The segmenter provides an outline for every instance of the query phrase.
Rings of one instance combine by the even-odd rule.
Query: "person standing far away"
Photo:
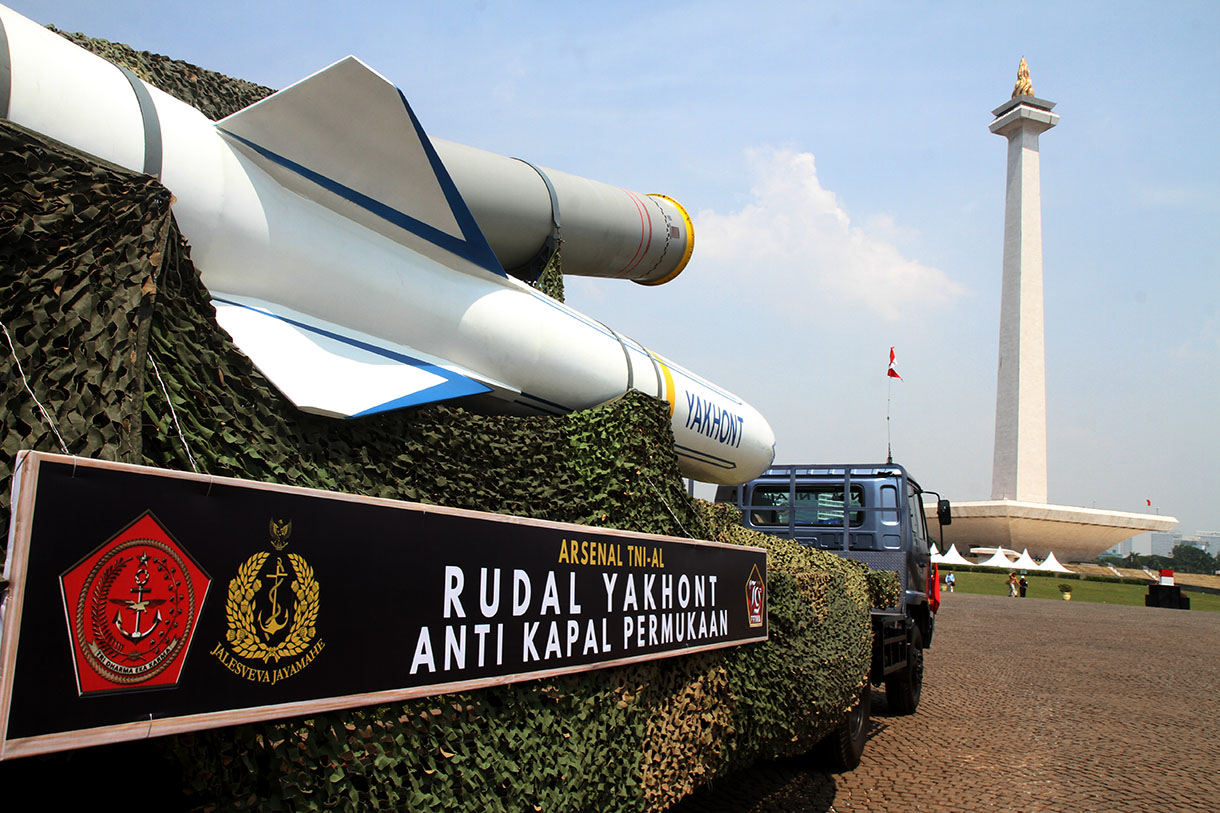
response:
[[[1025,598],[1027,593],[1028,583],[1025,574],[1021,574],[1019,581],[1019,597]]]
[[[948,592],[953,593],[955,590],[955,581],[956,583],[955,574],[951,571],[946,574],[945,579],[946,585],[948,589]]]
[[[1018,581],[1014,572],[1010,572],[1008,579],[1009,597],[1017,597]]]

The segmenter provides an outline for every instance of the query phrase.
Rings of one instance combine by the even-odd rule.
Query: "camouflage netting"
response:
[[[734,509],[690,500],[681,486],[665,404],[635,393],[606,406],[560,418],[481,417],[447,405],[336,422],[303,414],[284,401],[215,324],[208,297],[170,214],[168,192],[150,178],[94,162],[5,123],[0,125],[0,316],[16,346],[3,345],[3,423],[0,427],[0,517],[7,525],[10,469],[18,448],[60,451],[60,444],[28,392],[15,360],[72,454],[187,469],[283,483],[767,547],[770,639],[767,643],[394,705],[171,737],[146,745],[178,766],[195,803],[223,808],[322,809],[662,809],[695,787],[760,758],[802,753],[828,732],[863,684],[870,656],[869,606],[882,600],[888,581],[866,579],[863,566],[739,527]]]
[[[896,606],[901,598],[902,587],[897,571],[874,571],[870,570],[866,574],[872,605],[870,606],[877,608],[888,608]]]
[[[4,356],[2,432],[0,439],[0,477],[6,485],[0,495],[0,517],[7,528],[10,495],[7,486],[17,450],[31,448],[140,463],[144,360],[155,281],[164,263],[164,250],[172,232],[168,192],[152,178],[100,165],[34,138],[5,122],[0,122],[0,175],[5,193],[0,200],[0,305],[7,334],[0,346]],[[48,423],[26,389],[22,369],[52,421]],[[57,426],[68,443],[64,449],[50,426]]]
[[[565,297],[564,280],[559,259],[561,252],[557,249],[543,269],[537,280],[532,283],[535,288],[557,300],[563,302]]]

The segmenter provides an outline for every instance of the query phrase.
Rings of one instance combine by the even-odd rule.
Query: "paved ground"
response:
[[[870,741],[858,770],[834,776],[809,770],[798,761],[771,763],[730,779],[674,808],[674,813],[733,811],[1220,811],[1220,614],[954,593],[944,596],[933,648],[927,652],[923,702],[916,716],[890,717],[881,690],[874,693]]]

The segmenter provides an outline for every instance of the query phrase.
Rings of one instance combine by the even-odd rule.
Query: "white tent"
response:
[[[1002,551],[1001,549],[997,548],[992,556],[988,559],[979,563],[979,566],[986,567],[999,568],[1009,570],[1013,570],[1013,564]]]
[[[1037,570],[1041,568],[1034,560],[1026,548],[1018,559],[1011,564],[1013,568],[1019,570]]]
[[[955,543],[953,544],[945,555],[940,559],[939,564],[946,565],[962,565],[969,566],[973,564],[965,559],[956,549]]]
[[[1066,573],[1074,572],[1060,565],[1052,551],[1039,567],[1039,570]]]

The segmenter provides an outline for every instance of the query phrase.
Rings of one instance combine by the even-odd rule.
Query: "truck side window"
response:
[[[788,486],[755,486],[749,504],[744,508],[753,526],[785,526],[789,524],[789,512],[795,509],[795,524],[802,526],[842,527],[844,514],[843,488],[830,485],[797,485],[795,505],[790,505]],[[853,484],[850,490],[850,508],[865,508],[864,488]],[[864,510],[849,511],[851,528],[863,525]]]
[[[789,491],[787,485],[781,486],[758,486],[753,489],[749,503],[744,509],[752,525],[759,526],[786,526],[789,522]]]
[[[899,526],[897,487],[892,484],[882,485],[880,492],[880,501],[879,522],[886,526]]]
[[[844,508],[843,488],[834,486],[798,485],[796,489],[796,524],[832,527],[839,527],[843,526]],[[861,486],[853,486],[850,490],[850,501],[847,507],[864,508],[864,492]],[[850,511],[850,527],[859,527],[863,522],[864,511]]]

